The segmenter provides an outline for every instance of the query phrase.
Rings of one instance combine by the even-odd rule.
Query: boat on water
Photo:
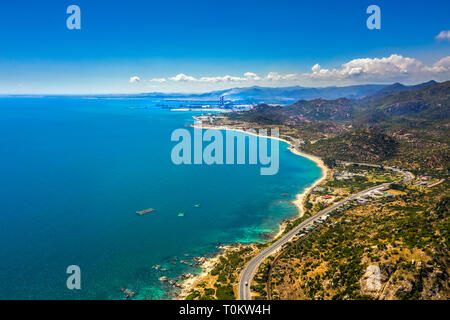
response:
[[[150,208],[146,209],[140,211],[136,211],[136,214],[141,216],[154,211],[156,209]]]
[[[184,217],[185,215],[185,213],[183,212],[179,212],[178,215],[178,217]]]

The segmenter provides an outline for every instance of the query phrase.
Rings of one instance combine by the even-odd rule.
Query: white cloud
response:
[[[208,77],[202,77],[197,81],[202,82],[214,82],[212,83],[219,82],[235,82],[246,81],[249,79],[245,78],[232,76],[226,75],[227,76]]]
[[[151,82],[155,82],[162,83],[168,81],[164,78],[154,78],[149,81]]]
[[[387,79],[405,75],[419,73],[422,71],[423,67],[421,62],[415,59],[394,54],[389,57],[377,58],[365,58],[355,59],[343,64],[340,68],[328,69],[323,69],[317,64],[313,66],[312,73],[304,74],[304,77],[319,80],[337,80],[361,78],[362,79],[380,79],[387,78]]]
[[[174,77],[170,77],[169,80],[174,81],[183,81],[181,82],[195,81],[196,79],[194,77],[185,75],[185,74],[180,73]]]
[[[432,73],[450,73],[450,56],[448,56],[441,59],[435,63],[430,67],[426,67],[426,70]]]
[[[136,83],[140,81],[140,78],[137,76],[132,76],[131,78],[130,76],[129,82],[132,83]]]
[[[252,72],[246,72],[243,76],[233,76],[229,75],[221,76],[204,76],[198,78],[181,73],[175,76],[167,78],[156,78],[148,81],[161,83],[180,82],[203,84],[252,83],[268,84],[276,82],[294,84],[302,84],[307,83],[313,85],[319,81],[329,84],[352,83],[359,83],[397,81],[415,81],[428,80],[432,78],[445,81],[450,79],[450,56],[445,57],[430,66],[427,66],[417,59],[396,54],[393,54],[388,57],[374,58],[360,58],[352,60],[342,64],[341,66],[330,69],[321,67],[318,63],[313,66],[310,72],[302,73],[293,73],[283,74],[276,72],[269,72],[265,77]],[[132,77],[129,82],[136,82],[140,81],[139,77]]]
[[[450,30],[444,30],[440,32],[435,38],[438,40],[445,40],[450,41]]]
[[[290,73],[292,74],[280,74],[276,72],[269,72],[266,76],[262,78],[262,80],[269,81],[291,81],[300,80],[300,74]]]
[[[312,71],[315,72],[319,72],[321,68],[319,64],[315,64],[312,68]]]
[[[265,78],[266,79],[270,81],[278,81],[282,80],[282,75],[278,74],[280,73],[274,72],[269,72]]]
[[[173,77],[170,77],[167,79],[172,81],[179,82],[208,82],[212,83],[223,82],[233,82],[246,81],[249,79],[245,78],[232,76],[228,75],[224,76],[208,77],[194,78],[196,77],[186,75],[181,73]]]
[[[246,72],[245,74],[244,72],[244,77],[250,80],[257,81],[258,81],[262,79],[256,74],[252,72]]]

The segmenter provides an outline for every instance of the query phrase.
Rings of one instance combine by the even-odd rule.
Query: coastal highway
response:
[[[297,233],[301,232],[303,228],[307,227],[312,224],[323,216],[345,204],[358,198],[363,196],[369,192],[382,189],[389,186],[392,183],[385,183],[366,189],[355,194],[321,211],[307,219],[295,227],[278,240],[262,251],[249,262],[241,273],[239,283],[239,300],[251,300],[251,293],[250,286],[253,278],[259,266],[265,259],[279,251],[283,246],[294,238]],[[403,182],[410,181],[414,176],[409,172],[403,171],[397,168],[389,167],[384,167],[385,169],[395,171],[404,174],[404,179],[400,180]],[[366,164],[358,163],[358,165],[368,165]],[[349,164],[357,164],[355,163],[346,163]]]

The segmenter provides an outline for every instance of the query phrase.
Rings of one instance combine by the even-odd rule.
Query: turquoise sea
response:
[[[264,233],[277,231],[280,222],[297,214],[296,207],[289,202],[300,192],[320,176],[320,170],[312,161],[292,154],[285,143],[280,143],[280,167],[277,176],[260,176],[260,165],[174,165],[171,160],[171,150],[176,143],[170,141],[172,130],[189,127],[196,112],[173,112],[157,107],[157,101],[141,99],[93,99],[52,97],[54,98],[0,98],[0,299],[123,299],[124,295],[118,288],[128,288],[137,292],[137,299],[170,299],[171,286],[158,280],[162,275],[174,280],[183,272],[197,273],[199,269],[179,262],[193,257],[213,254],[218,244],[241,242],[264,241]],[[68,290],[66,286],[66,267],[77,264],[81,269],[81,290]],[[144,216],[136,216],[135,211],[151,207],[157,210]],[[153,265],[160,265],[168,271],[154,270]],[[179,212],[185,212],[185,217],[177,217]]]

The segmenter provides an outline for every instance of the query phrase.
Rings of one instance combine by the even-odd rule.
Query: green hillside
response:
[[[450,109],[450,81],[440,83],[430,82],[412,87],[407,87],[395,84],[372,96],[361,99],[353,99],[342,98],[334,100],[317,99],[309,101],[302,100],[287,107],[260,105],[247,112],[232,113],[218,121],[254,127],[277,126],[286,134],[293,135],[305,141],[303,147],[304,151],[329,159],[393,163],[418,171],[437,170],[447,172],[449,167],[450,151],[449,145]]]

